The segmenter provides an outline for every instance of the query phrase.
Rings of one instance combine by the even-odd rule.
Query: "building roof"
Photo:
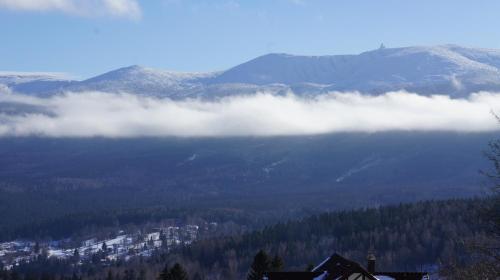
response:
[[[323,272],[270,272],[266,274],[269,280],[313,280],[323,274]]]
[[[268,280],[340,280],[347,279],[370,280],[420,280],[427,279],[427,272],[376,272],[373,274],[369,273],[365,268],[358,263],[347,259],[335,253],[323,261],[310,272],[270,272],[266,274]]]
[[[369,273],[366,269],[356,262],[347,259],[336,253],[326,259],[319,265],[313,269],[313,272],[321,272],[328,271],[328,279],[342,279],[342,277],[347,277],[355,273],[361,274],[365,279],[370,280],[377,280],[374,276]]]
[[[390,280],[394,279],[395,280],[417,280],[428,279],[428,273],[424,272],[376,272],[375,275],[379,280],[386,280],[384,279]]]

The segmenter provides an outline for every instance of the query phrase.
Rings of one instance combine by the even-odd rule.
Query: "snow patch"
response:
[[[194,153],[194,154],[190,156],[183,161],[177,164],[177,166],[181,166],[193,161],[197,159],[198,158],[198,154]]]
[[[288,160],[286,159],[285,158],[278,161],[274,162],[267,166],[261,169],[267,174],[268,174],[274,170],[277,166],[282,164],[286,162]]]
[[[375,275],[375,278],[379,280],[394,280],[394,278],[388,276],[380,275]]]
[[[327,271],[324,272],[320,275],[312,279],[315,280],[326,280],[328,275]]]
[[[313,272],[314,272],[322,266],[327,262],[329,261],[331,257],[329,257],[324,260],[318,265],[311,270]]]
[[[359,165],[352,168],[340,176],[336,179],[336,182],[339,183],[352,176],[355,174],[372,167],[378,165],[382,160],[379,158],[374,157],[370,157],[365,159],[359,164]]]

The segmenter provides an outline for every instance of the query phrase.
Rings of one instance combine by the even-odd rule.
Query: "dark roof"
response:
[[[270,280],[312,280],[316,277],[322,274],[324,272],[268,272],[266,274],[269,279]]]
[[[395,279],[396,280],[421,280],[429,273],[423,272],[377,272],[376,271],[375,276],[388,276]]]
[[[420,280],[425,279],[424,276],[429,275],[425,272],[376,272],[375,275],[370,274],[367,270],[358,263],[344,258],[338,254],[334,254],[326,259],[310,272],[270,272],[266,273],[269,280],[311,280],[321,275],[326,271],[328,273],[326,278],[327,280],[336,279],[347,279],[351,274],[358,273],[364,277],[361,279],[377,280],[376,276],[387,276],[395,279],[396,280]]]
[[[365,270],[362,266],[357,263],[344,258],[337,254],[333,254],[332,256],[326,259],[318,266],[314,268],[312,272],[271,272],[267,273],[269,280],[311,280],[327,271],[328,272],[327,279],[346,279],[354,273],[358,273],[364,276],[364,279],[373,280],[377,280],[375,277]]]
[[[369,273],[366,269],[356,262],[346,259],[336,253],[331,256],[325,260],[318,266],[313,269],[313,272],[321,272],[328,271],[329,275],[329,278],[337,279],[338,277],[345,276],[347,277],[353,273],[360,273],[365,276],[365,278],[372,280],[378,280],[374,276]]]

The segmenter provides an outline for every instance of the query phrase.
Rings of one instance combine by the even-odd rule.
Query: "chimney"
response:
[[[375,272],[375,266],[376,258],[374,254],[375,253],[369,252],[367,256],[367,269],[370,274],[374,274]]]

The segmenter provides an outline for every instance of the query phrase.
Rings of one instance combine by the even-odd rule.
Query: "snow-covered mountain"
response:
[[[186,92],[192,89],[198,85],[198,80],[204,78],[208,78],[214,75],[213,73],[185,73],[159,70],[135,65],[129,67],[121,68],[74,84],[67,90],[76,91],[81,91],[94,90],[110,92],[131,92],[140,94],[161,95],[166,95],[178,92]]]
[[[271,54],[260,57],[231,69],[214,78],[211,82],[220,83],[230,83],[235,82],[256,84],[261,85],[273,83],[280,83],[291,85],[310,83],[326,85],[328,90],[358,90],[368,92],[379,92],[389,90],[405,89],[420,91],[424,93],[436,93],[463,94],[471,91],[495,89],[500,89],[500,51],[496,50],[465,48],[453,45],[430,47],[382,48],[357,55],[313,56],[297,56],[285,54]]]
[[[72,81],[39,74],[7,75],[0,71],[0,84],[6,85],[16,92],[41,95],[58,93],[66,91],[83,91],[94,90],[112,92],[126,92],[145,95],[163,96],[175,98],[194,97],[216,97],[239,94],[249,94],[264,90],[280,93],[292,90],[300,94],[313,94],[330,91],[340,91],[355,90],[374,94],[392,90],[404,89],[424,94],[440,93],[455,96],[463,96],[479,90],[500,90],[500,50],[471,48],[467,48],[454,45],[443,45],[426,47],[381,48],[356,55],[302,56],[283,54],[270,54],[259,57],[224,71],[208,73],[182,73],[159,70],[138,66],[125,67],[82,81]]]
[[[41,96],[53,94],[64,90],[68,86],[74,82],[67,77],[63,73],[41,72],[12,72],[0,71],[0,89],[6,87],[20,93],[33,94]]]
[[[30,82],[41,81],[61,81],[66,79],[62,73],[38,72],[14,72],[0,71],[0,84],[10,85],[19,84]]]

